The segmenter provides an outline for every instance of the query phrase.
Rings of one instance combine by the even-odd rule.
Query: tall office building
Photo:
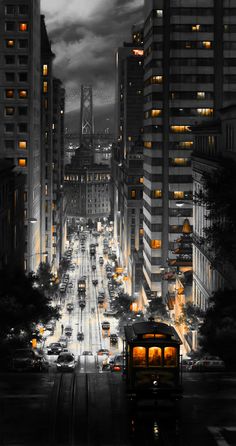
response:
[[[114,225],[114,234],[119,246],[119,256],[122,264],[127,270],[128,275],[131,279],[136,276],[135,271],[135,264],[142,262],[143,225],[142,213],[143,181],[143,156],[142,135],[143,113],[143,24],[139,24],[134,26],[132,30],[132,42],[125,42],[122,47],[118,48],[116,55],[116,142],[113,148],[113,176],[114,180],[113,187]],[[135,292],[135,282],[130,281],[130,292]],[[134,257],[135,252],[140,254]]]
[[[26,178],[24,198],[25,204],[24,214],[25,222],[25,271],[35,270],[40,262],[40,207],[41,185],[40,168],[41,164],[40,157],[40,0],[16,0],[12,1],[4,0],[0,3],[0,37],[1,41],[0,56],[1,61],[0,68],[0,157],[10,159],[17,166],[16,170],[24,174]]]
[[[235,2],[228,0],[145,0],[144,48],[145,52],[144,128],[144,272],[146,283],[143,294],[147,297],[161,297],[168,302],[168,290],[171,291],[171,283],[163,279],[163,273],[173,268],[185,271],[191,268],[191,253],[178,253],[178,241],[183,234],[183,226],[188,227],[188,235],[192,230],[192,181],[191,154],[193,143],[192,125],[215,116],[217,110],[234,98],[236,93],[235,66],[236,44],[234,31],[236,27],[236,13]]]

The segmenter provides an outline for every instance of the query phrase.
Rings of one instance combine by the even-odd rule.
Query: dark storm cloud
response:
[[[114,100],[114,81],[115,59],[115,50],[126,41],[130,40],[131,26],[142,19],[142,12],[143,0],[70,0],[42,0],[42,8],[45,16],[50,38],[53,44],[53,50],[56,54],[55,65],[55,73],[64,81],[67,91],[67,110],[77,109],[79,105],[79,93],[81,84],[92,84],[94,88],[95,104],[100,105],[111,104]]]

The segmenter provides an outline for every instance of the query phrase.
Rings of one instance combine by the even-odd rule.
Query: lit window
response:
[[[171,367],[176,367],[177,365],[177,351],[175,347],[165,347],[164,350],[164,366]]]
[[[148,365],[156,367],[157,366],[161,366],[162,364],[162,349],[159,347],[152,347],[148,349]]]
[[[20,98],[27,98],[28,96],[28,91],[26,90],[20,90],[18,91],[19,97]]]
[[[134,199],[136,198],[136,192],[137,191],[133,190],[131,192],[131,198]]]
[[[133,366],[135,367],[142,366],[140,367],[145,367],[146,365],[146,348],[144,347],[134,347],[133,350]]]
[[[154,249],[160,249],[162,244],[161,240],[153,239],[155,240],[151,240],[151,248]]]
[[[25,158],[19,158],[18,161],[18,166],[22,167],[26,167],[27,163],[27,159]]]
[[[163,18],[163,10],[157,9],[156,12],[156,16],[161,18],[162,16]]]
[[[174,165],[179,166],[186,166],[188,163],[188,158],[174,158],[173,161]]]
[[[23,140],[19,141],[18,142],[18,148],[23,150],[27,149],[27,141]]]
[[[193,141],[182,141],[180,142],[179,143],[179,147],[182,148],[192,148],[193,145]]]
[[[197,24],[199,25],[192,25],[192,31],[200,31],[201,27],[201,25]]]
[[[204,116],[212,116],[213,114],[213,109],[211,108],[198,108],[197,111],[199,115]]]
[[[212,42],[208,41],[204,41],[203,40],[202,45],[205,49],[209,49],[212,48]]]
[[[28,30],[28,23],[24,22],[20,22],[22,23],[19,23],[19,31],[23,32],[27,32]]]
[[[144,180],[144,179],[145,178],[141,177],[140,176],[139,183],[142,183],[143,185]]]
[[[173,194],[174,199],[184,199],[184,192],[182,191],[174,191]]]
[[[142,236],[144,235],[144,230],[142,227],[139,231],[139,235]]]
[[[43,76],[47,76],[48,74],[48,66],[49,65],[45,64],[43,66]]]
[[[192,47],[192,43],[188,41],[186,42],[185,43],[185,48],[187,49],[191,49]]]
[[[161,109],[152,109],[151,112],[151,116],[155,118],[156,117],[160,116],[162,111]]]
[[[6,99],[7,98],[13,98],[14,96],[14,90],[10,89],[9,89],[5,90]]]
[[[152,142],[148,141],[144,141],[144,147],[150,149],[152,148]]]
[[[43,93],[47,93],[48,91],[48,82],[46,81],[44,82],[43,83]]]
[[[152,84],[161,84],[163,80],[163,76],[159,75],[155,75],[157,76],[152,76],[151,81]]]
[[[170,127],[172,132],[175,133],[182,133],[189,132],[191,131],[189,126],[179,125],[173,125],[171,126]]]
[[[128,141],[132,141],[132,137],[130,136],[128,136]]]
[[[162,198],[162,191],[160,190],[154,190],[153,193],[154,198]]]
[[[205,99],[205,92],[203,92],[199,91],[198,93],[197,91],[197,99]]]
[[[15,46],[15,40],[9,39],[10,40],[6,40],[6,46],[9,48],[11,48]]]
[[[5,107],[5,114],[6,116],[10,116],[14,115],[15,111],[15,108],[13,107]]]

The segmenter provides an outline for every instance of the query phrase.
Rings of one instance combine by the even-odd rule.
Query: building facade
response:
[[[39,0],[32,1],[28,0],[23,1],[17,0],[10,2],[6,0],[0,3],[0,33],[1,45],[0,56],[1,60],[0,69],[0,88],[1,92],[0,107],[0,154],[1,158],[11,159],[17,170],[25,175],[25,206],[24,210],[25,224],[25,245],[24,249],[25,259],[25,271],[36,270],[41,259],[40,232],[40,211],[41,181],[40,168],[41,164],[40,129],[40,6]],[[35,222],[31,225],[32,217]]]
[[[235,95],[236,89],[234,69],[235,47],[234,29],[236,21],[235,10],[231,1],[195,0],[145,0],[144,50],[145,60],[144,72],[144,172],[144,274],[145,278],[144,295],[148,297],[161,297],[166,303],[173,286],[164,279],[162,274],[174,269],[184,272],[191,269],[192,253],[179,256],[176,252],[178,241],[182,235],[183,221],[187,219],[192,232],[192,179],[191,156],[194,137],[190,126],[202,121],[207,121],[215,115],[217,110],[230,101]]]

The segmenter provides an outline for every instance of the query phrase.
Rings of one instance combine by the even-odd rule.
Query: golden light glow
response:
[[[186,166],[188,162],[188,158],[174,158],[174,160],[173,160],[175,165],[178,166]]]
[[[179,143],[179,147],[184,148],[192,148],[193,144],[193,141],[182,141],[180,142]]]
[[[162,190],[154,190],[153,193],[154,198],[162,198]]]
[[[142,336],[144,340],[145,339],[153,339],[151,338],[165,339],[166,337],[166,335],[162,334],[155,334],[149,333],[151,334],[145,334]]]
[[[177,365],[177,351],[175,347],[165,347],[164,350],[164,366],[172,367],[176,367]]]
[[[160,249],[162,245],[162,241],[161,240],[153,239],[155,240],[151,240],[151,244],[150,244],[152,249]]]
[[[172,132],[177,133],[182,133],[189,132],[191,131],[189,126],[179,125],[173,125],[171,126],[170,127]]]
[[[27,164],[27,160],[25,158],[22,158],[18,159],[18,166],[21,167],[26,167]]]
[[[43,76],[47,76],[48,74],[48,66],[49,65],[45,64],[43,66]]]
[[[182,232],[185,234],[190,234],[192,231],[189,220],[187,219],[185,219],[183,225]]]
[[[143,236],[144,234],[144,229],[142,228],[140,228],[139,233],[140,236]]]
[[[149,366],[154,366],[154,367],[163,365],[162,364],[162,349],[159,347],[150,347],[148,350],[148,362]]]
[[[141,177],[140,176],[139,183],[143,184],[144,180],[144,179],[145,178]]]
[[[202,44],[204,48],[208,49],[212,48],[212,42],[210,41],[203,41]]]
[[[199,25],[192,25],[192,31],[200,31],[201,25],[197,24]]]
[[[160,116],[162,112],[162,110],[160,109],[152,109],[151,112],[151,116],[155,118],[156,117]]]
[[[130,306],[130,310],[134,312],[138,312],[138,304],[135,302],[133,302]]]
[[[132,52],[134,56],[143,56],[144,54],[144,50],[140,49],[133,49]]]
[[[133,190],[131,192],[131,198],[134,199],[136,198],[136,192],[137,191]]]
[[[6,90],[6,97],[9,98],[13,98],[14,96],[14,90],[10,89]]]
[[[200,91],[198,92],[197,93],[197,99],[205,99],[205,92]]]
[[[9,39],[11,40],[7,40],[7,47],[10,48],[15,46],[15,40]]]
[[[47,93],[48,91],[48,83],[49,82],[45,81],[43,83],[43,93]]]
[[[133,350],[133,365],[137,367],[140,366],[142,366],[140,367],[146,366],[146,348],[144,347],[134,347]]]
[[[213,114],[213,108],[198,108],[197,110],[198,114],[200,114],[202,116],[212,116]]]
[[[25,149],[23,150],[27,149],[27,141],[23,140],[19,141],[18,142],[18,148],[21,149]]]
[[[144,141],[144,147],[148,149],[151,149],[152,147],[152,142],[148,141]]]
[[[155,75],[157,76],[152,76],[151,81],[152,84],[161,84],[163,80],[163,76],[159,75]]]
[[[27,98],[28,96],[28,91],[26,90],[19,90],[19,97],[22,98]]]
[[[175,191],[173,192],[174,198],[175,199],[183,199],[184,197],[184,191]]]
[[[23,23],[23,22],[19,24],[19,31],[24,32],[28,31],[28,23]]]

